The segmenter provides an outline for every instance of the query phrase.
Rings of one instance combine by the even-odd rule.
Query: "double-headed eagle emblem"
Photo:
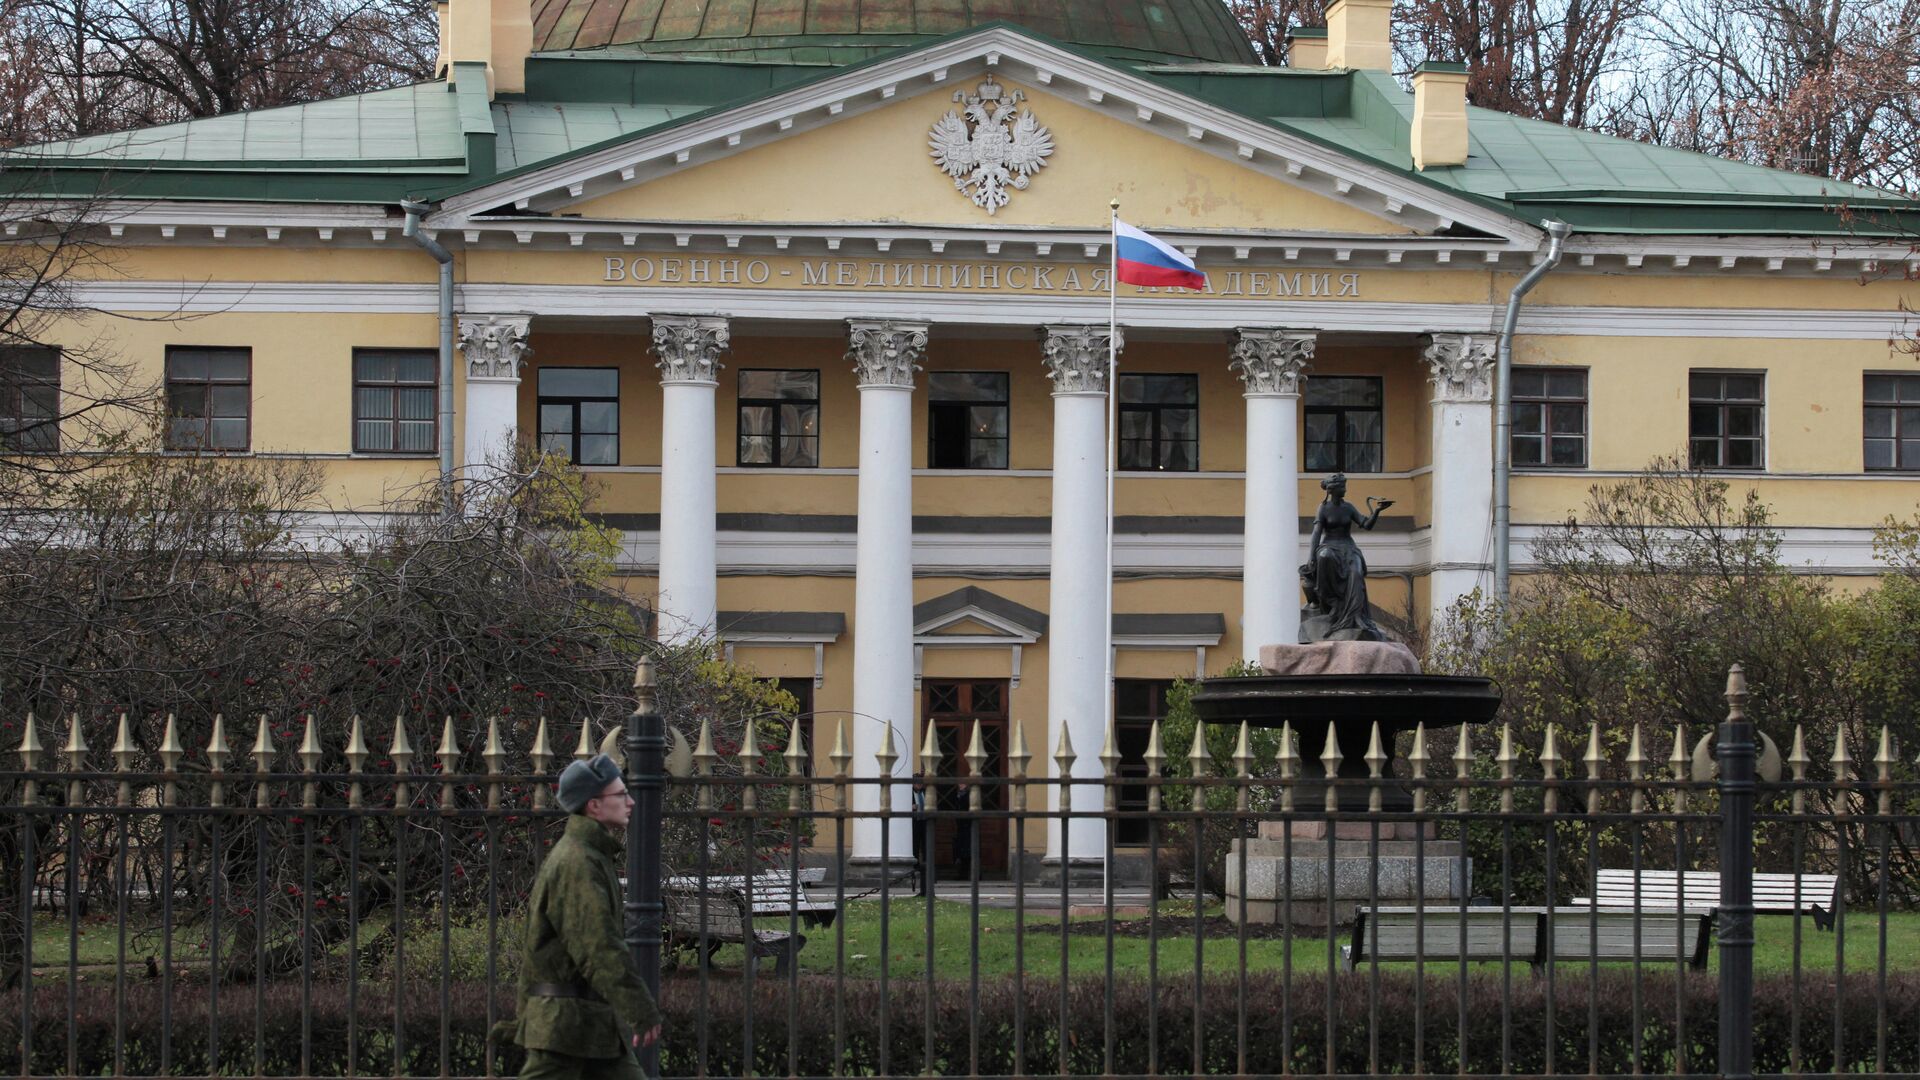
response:
[[[952,99],[963,104],[962,110],[950,110],[931,128],[929,145],[935,164],[953,179],[955,187],[991,215],[1009,202],[1010,189],[1025,190],[1053,152],[1053,139],[1047,128],[1039,124],[1030,110],[1018,107],[1026,96],[1016,89],[1009,95],[989,76],[972,95],[956,90]]]

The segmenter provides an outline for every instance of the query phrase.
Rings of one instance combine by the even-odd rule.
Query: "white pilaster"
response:
[[[879,777],[876,753],[889,727],[898,757],[892,774],[906,781],[911,775],[917,744],[914,739],[913,571],[911,467],[914,381],[927,345],[927,325],[850,319],[848,359],[853,363],[860,400],[855,610],[853,628],[854,664],[853,774],[857,779]],[[892,786],[892,809],[902,815],[887,830],[885,850],[904,869],[912,857],[911,786],[904,782]],[[883,849],[880,820],[861,817],[855,820],[852,857],[864,861],[879,859]],[[880,809],[880,789],[876,785],[853,788],[854,808],[860,812]]]
[[[1432,403],[1432,527],[1429,619],[1441,619],[1456,600],[1478,588],[1484,591],[1491,587],[1492,549],[1492,377],[1495,361],[1495,340],[1491,335],[1434,334],[1422,353],[1434,388]]]
[[[520,381],[519,372],[529,354],[528,337],[531,316],[523,314],[458,315],[458,341],[466,363],[464,403],[463,475],[469,480],[484,479],[488,465],[510,463],[517,432],[517,394]]]
[[[1304,561],[1298,523],[1300,455],[1298,425],[1300,382],[1314,355],[1316,340],[1314,331],[1240,328],[1230,366],[1244,382],[1246,442],[1243,549],[1242,659],[1257,664],[1262,645],[1296,643],[1299,633],[1300,596],[1297,567]]]
[[[730,345],[729,323],[722,317],[656,314],[652,321],[652,347],[661,375],[663,396],[659,564],[658,637],[675,642],[696,639],[712,631],[717,609],[716,585],[715,394],[720,357]]]
[[[1044,361],[1053,384],[1054,414],[1048,643],[1048,742],[1042,751],[1052,776],[1059,776],[1053,757],[1063,725],[1076,754],[1072,776],[1097,781],[1104,771],[1098,756],[1104,742],[1105,702],[1113,691],[1107,680],[1107,589],[1106,492],[1109,337],[1107,327],[1049,326],[1044,330]],[[1104,862],[1105,824],[1097,818],[1073,819],[1063,839],[1058,819],[1049,819],[1047,858],[1057,860],[1064,854],[1072,862]],[[1098,783],[1072,786],[1072,810],[1098,812],[1104,808],[1104,790]],[[1050,788],[1050,805],[1057,811],[1059,788]]]

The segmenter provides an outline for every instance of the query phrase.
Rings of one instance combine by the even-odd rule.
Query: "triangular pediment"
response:
[[[916,640],[924,642],[947,639],[986,644],[998,643],[1021,644],[1034,642],[1046,631],[1047,617],[1042,613],[980,587],[970,586],[918,603],[914,609],[914,633]]]
[[[1242,161],[1208,152],[1169,132],[1114,117],[1041,87],[982,75],[951,89],[945,83],[865,113],[565,207],[589,219],[831,223],[873,221],[932,226],[1073,229],[1105,228],[1110,197],[1119,199],[1127,219],[1161,229],[1311,232],[1400,236],[1414,231],[1409,221],[1263,173]],[[1051,150],[1023,187],[999,185],[1008,202],[989,211],[973,201],[979,186],[964,192],[936,162],[929,145],[941,128],[967,134],[967,120],[953,94],[978,97],[983,89],[1031,116]],[[975,124],[973,146],[992,134]]]
[[[742,226],[883,224],[980,230],[1106,230],[1108,199],[1120,198],[1125,219],[1151,228],[1217,234],[1389,237],[1441,233],[1460,225],[1532,248],[1534,228],[1379,163],[1350,156],[1269,123],[1222,108],[1123,68],[1054,46],[1011,27],[996,26],[823,75],[815,80],[619,139],[451,196],[433,216],[437,228],[525,215],[551,220],[716,223]],[[990,215],[939,169],[928,149],[937,122],[990,78],[1004,101],[1015,94],[1052,137],[1053,153],[1039,170]]]

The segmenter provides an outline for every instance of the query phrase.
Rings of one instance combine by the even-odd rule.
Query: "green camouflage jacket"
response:
[[[628,1052],[632,1033],[647,1031],[663,1019],[635,968],[623,938],[622,903],[615,860],[622,847],[613,834],[585,816],[569,816],[563,837],[556,843],[537,873],[529,904],[520,979],[518,1015],[511,1038],[521,1046],[590,1058],[616,1058]],[[603,1000],[528,995],[528,986],[542,982],[588,987]]]

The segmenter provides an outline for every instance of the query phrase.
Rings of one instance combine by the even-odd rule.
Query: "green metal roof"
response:
[[[1253,63],[1256,57],[1246,36],[1220,0],[533,0],[534,42],[538,52],[640,44],[650,53],[699,53],[741,59],[847,63],[1000,21],[1013,24],[1108,57],[1132,60],[1189,59]]]
[[[257,110],[27,147],[8,152],[9,157],[35,159],[85,159],[92,163],[138,163],[145,168],[190,167],[239,167],[264,170],[349,168],[360,172],[444,171],[449,164],[464,167],[466,148],[462,139],[459,97],[443,81],[412,85],[300,105]]]
[[[145,197],[394,202],[406,195],[440,198],[656,130],[839,74],[836,66],[751,62],[700,55],[642,56],[624,47],[538,55],[528,61],[526,95],[487,102],[480,65],[459,64],[455,80],[5,151],[13,186],[52,194],[90,192],[111,184],[118,193]],[[1414,171],[1408,149],[1413,98],[1387,73],[1278,69],[1223,61],[1125,67],[1126,70],[1344,154],[1402,173],[1411,180],[1529,222],[1555,216],[1586,231],[1832,235],[1864,228],[1840,221],[1836,205],[1915,210],[1920,201],[1865,187],[1624,140],[1477,108],[1469,109],[1470,157],[1464,165]]]

